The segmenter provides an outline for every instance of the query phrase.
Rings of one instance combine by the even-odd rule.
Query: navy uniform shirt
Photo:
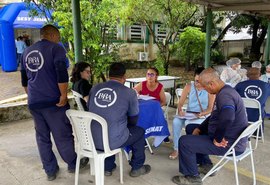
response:
[[[89,96],[88,107],[89,111],[99,115],[107,121],[108,125],[109,145],[111,149],[115,149],[121,147],[127,140],[129,136],[128,121],[128,117],[136,116],[139,114],[138,101],[137,96],[135,90],[129,88],[117,81],[111,80],[104,83],[98,84],[91,89]],[[95,144],[97,149],[103,149],[101,129],[98,124],[92,123],[93,136]]]
[[[30,109],[37,109],[49,107],[54,106],[59,102],[60,94],[58,83],[64,83],[68,82],[68,74],[66,66],[66,53],[63,47],[56,43],[51,42],[45,39],[40,41],[27,48],[23,54],[22,61],[22,82],[23,86],[27,86],[28,90],[28,104]]]
[[[216,96],[215,102],[214,109],[209,119],[208,131],[208,135],[212,138],[219,142],[224,138],[228,141],[228,147],[230,147],[234,142],[237,139],[247,126],[248,124],[245,108],[242,99],[236,91],[229,85],[225,85]],[[242,139],[236,146],[236,151],[243,152],[246,147],[247,139]]]
[[[242,97],[253,99],[255,99],[259,101],[261,105],[262,116],[264,117],[265,113],[264,108],[265,108],[265,104],[267,100],[267,99],[270,95],[270,84],[262,81],[260,80],[246,80],[248,81],[244,81],[237,84],[235,88],[236,90],[240,95]],[[258,110],[249,108],[248,110],[247,108],[248,120],[253,122],[258,120],[259,116],[259,114]]]

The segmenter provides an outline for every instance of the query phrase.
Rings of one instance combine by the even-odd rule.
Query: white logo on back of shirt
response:
[[[251,85],[245,88],[247,89],[244,90],[244,94],[246,98],[258,99],[262,96],[262,92],[261,88],[255,85]]]
[[[94,100],[95,105],[99,107],[104,108],[112,106],[116,101],[117,99],[117,95],[115,91],[113,89],[109,88],[104,88],[100,89],[95,95]]]
[[[26,55],[25,62],[26,68],[32,72],[36,72],[41,69],[44,63],[44,59],[42,54],[38,50],[34,50],[30,52]]]

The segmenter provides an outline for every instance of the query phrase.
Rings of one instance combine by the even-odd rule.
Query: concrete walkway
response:
[[[58,153],[54,149],[58,159],[60,168],[59,174],[56,180],[49,182],[46,180],[46,176],[42,168],[35,140],[33,120],[21,120],[23,121],[8,123],[0,127],[0,185],[48,185],[52,184],[65,185],[70,185],[74,184],[74,174],[67,173],[67,166],[61,159]],[[124,158],[124,184],[129,185],[172,185],[171,179],[173,176],[178,174],[178,160],[169,160],[168,156],[172,149],[172,144],[163,144],[158,148],[154,149],[154,155],[152,155],[146,150],[147,157],[146,162],[152,166],[152,170],[151,173],[137,178],[131,178],[128,174],[130,168],[126,160]],[[269,135],[270,131],[270,121],[266,119],[265,138],[265,143],[263,144],[260,142],[258,147],[254,154],[256,172],[257,176],[257,184],[260,185],[270,184],[270,151],[269,147],[270,143],[270,139]],[[225,168],[221,169],[215,177],[210,177],[204,181],[204,185],[230,185],[235,184],[233,168],[233,164],[229,163]],[[239,177],[241,185],[247,185],[252,184],[252,177],[249,157],[239,164]],[[94,185],[94,177],[89,175],[89,165],[87,168],[82,170],[80,174],[79,181],[79,185]],[[119,184],[119,169],[118,167],[111,177],[105,177],[105,185],[115,185]],[[173,113],[175,113],[175,109],[171,108],[170,111],[171,118]],[[217,160],[217,158],[213,158],[213,162]],[[170,130],[172,120],[170,120]]]

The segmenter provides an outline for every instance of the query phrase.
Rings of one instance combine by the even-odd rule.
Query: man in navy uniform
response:
[[[261,73],[260,74],[260,69],[256,68],[250,68],[247,73],[249,80],[244,81],[239,83],[235,86],[235,90],[241,95],[239,96],[252,99],[255,99],[259,101],[261,105],[261,110],[262,118],[264,118],[266,113],[265,112],[264,108],[267,100],[270,95],[270,84],[263,81],[259,80]],[[253,122],[258,120],[259,116],[259,112],[255,109],[252,109],[248,108],[247,111],[248,116],[248,120]]]
[[[172,181],[177,184],[181,185],[194,184],[202,184],[202,181],[199,175],[200,173],[205,174],[213,167],[212,163],[208,155],[224,155],[230,147],[237,139],[243,131],[248,125],[245,108],[242,99],[236,91],[230,86],[225,84],[219,77],[218,73],[213,68],[207,68],[200,74],[199,83],[211,94],[215,94],[216,96],[214,109],[209,118],[191,132],[193,134],[182,136],[179,140],[179,171],[182,175],[173,177]],[[247,140],[243,139],[235,146],[237,156],[245,151]],[[200,165],[196,166],[198,162]]]
[[[144,164],[145,160],[145,148],[144,150],[145,141],[144,137],[145,131],[140,127],[136,126],[139,112],[137,96],[135,90],[129,88],[124,85],[126,78],[126,71],[125,67],[122,63],[116,62],[111,65],[109,71],[109,76],[110,80],[104,83],[98,84],[92,88],[90,92],[88,105],[89,111],[98,114],[106,120],[108,124],[108,133],[110,149],[123,148],[121,147],[130,146],[132,151],[132,157],[130,162],[131,168],[129,175],[132,177],[137,177],[149,173],[151,169],[150,165]],[[95,145],[97,149],[103,150],[102,137],[101,129],[98,124],[93,123],[92,128]],[[115,156],[112,156],[105,159],[105,176],[111,176],[113,171],[116,167],[115,160]]]
[[[66,64],[66,54],[64,48],[57,43],[60,41],[60,33],[58,29],[52,25],[46,25],[40,31],[42,38],[42,40],[27,48],[23,54],[21,74],[22,78],[22,84],[28,96],[28,106],[34,120],[36,133],[36,139],[43,167],[47,175],[47,179],[50,181],[55,179],[59,168],[57,160],[52,149],[52,143],[50,133],[53,136],[56,146],[61,157],[68,165],[68,172],[74,173],[76,164],[76,158],[77,156],[74,149],[74,139],[72,133],[72,127],[65,114],[66,111],[69,107],[67,96],[68,82],[68,74]],[[81,167],[85,166],[89,159],[85,158],[81,160]]]

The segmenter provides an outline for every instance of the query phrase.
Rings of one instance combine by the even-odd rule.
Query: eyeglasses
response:
[[[153,77],[157,74],[153,73],[147,73],[147,76],[152,77]]]
[[[84,70],[86,73],[91,74],[91,71],[89,70]]]

